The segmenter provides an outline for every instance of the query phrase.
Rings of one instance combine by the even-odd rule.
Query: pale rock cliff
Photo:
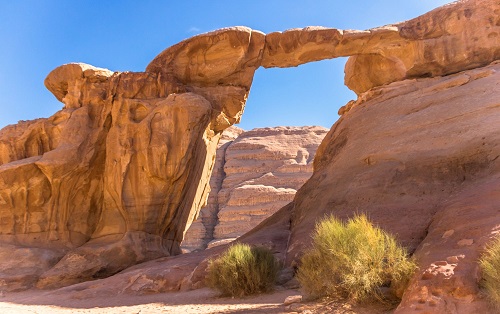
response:
[[[296,192],[307,180],[313,172],[312,164],[316,150],[328,130],[322,127],[277,127],[275,128],[260,128],[242,133],[233,141],[219,148],[215,168],[217,169],[219,159],[222,163],[223,171],[214,171],[212,178],[211,192],[207,207],[202,209],[200,213],[201,219],[196,220],[187,232],[182,246],[187,250],[203,249],[233,240],[245,233],[292,200]]]

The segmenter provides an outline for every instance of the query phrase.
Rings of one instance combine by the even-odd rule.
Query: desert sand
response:
[[[296,290],[288,290],[276,291],[272,294],[255,296],[242,299],[226,298],[218,297],[216,292],[207,288],[184,292],[152,294],[139,296],[123,295],[117,295],[113,297],[97,297],[90,299],[80,299],[74,295],[63,295],[55,294],[51,291],[34,291],[15,293],[6,293],[0,300],[0,313],[35,313],[39,314],[60,313],[105,313],[109,314],[120,313],[200,313],[281,313],[285,312],[284,300],[287,296],[297,294]]]

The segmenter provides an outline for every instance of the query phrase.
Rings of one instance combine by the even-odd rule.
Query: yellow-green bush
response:
[[[496,309],[500,310],[500,236],[498,236],[486,249],[479,262],[482,272],[482,284],[486,291],[489,298]]]
[[[207,281],[207,285],[212,288],[217,290],[226,296],[234,296],[238,297],[265,292],[272,290],[276,281],[277,275],[279,268],[279,264],[270,250],[262,247],[251,247],[246,244],[235,244],[230,247],[215,260],[210,261],[208,268]]]
[[[407,251],[398,245],[393,237],[379,228],[373,226],[363,214],[353,218],[345,223],[331,216],[318,223],[313,234],[313,245],[311,249],[305,252],[301,260],[297,276],[299,281],[307,294],[312,297],[340,297],[349,299],[353,301],[363,301],[371,298],[382,299],[381,287],[389,287],[395,296],[400,297],[416,267],[415,262],[407,257]]]

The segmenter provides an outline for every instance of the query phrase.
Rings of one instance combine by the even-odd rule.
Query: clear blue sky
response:
[[[283,0],[223,1],[117,1],[92,0],[78,1],[0,0],[0,128],[18,121],[50,116],[63,106],[44,87],[43,80],[50,71],[60,65],[71,62],[82,62],[116,71],[143,71],[149,62],[164,49],[184,39],[200,33],[230,26],[243,25],[266,33],[308,26],[321,26],[345,29],[365,29],[410,19],[450,1],[446,0],[405,0],[362,1],[354,0],[335,1],[319,0],[287,1]],[[240,126],[247,130],[256,127],[284,125],[319,125],[330,127],[337,119],[337,109],[356,96],[343,85],[343,67],[346,59],[336,59],[323,61],[286,69],[259,69],[255,74],[254,82]]]

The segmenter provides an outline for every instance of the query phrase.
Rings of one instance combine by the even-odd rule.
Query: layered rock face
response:
[[[241,134],[233,141],[218,149],[217,154],[216,169],[220,159],[222,171],[214,172],[211,180],[212,186],[207,207],[202,209],[200,213],[201,218],[194,222],[186,234],[183,245],[187,250],[202,249],[233,240],[245,233],[292,200],[296,192],[312,174],[312,163],[316,150],[328,130],[322,127],[277,127],[255,129]]]

